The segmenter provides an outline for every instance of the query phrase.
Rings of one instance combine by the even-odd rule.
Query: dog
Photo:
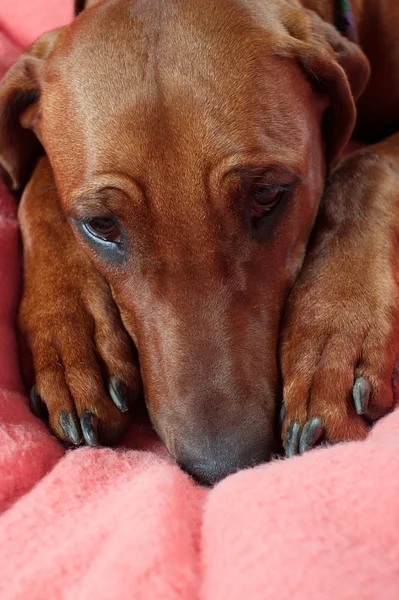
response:
[[[399,351],[398,279],[399,155],[399,5],[393,0],[221,0],[106,0],[76,4],[77,17],[69,26],[44,34],[12,66],[0,87],[0,161],[8,187],[22,194],[19,211],[24,253],[24,287],[19,319],[26,378],[36,382],[31,394],[31,409],[39,416],[47,415],[52,431],[68,445],[114,443],[127,425],[132,407],[144,396],[152,424],[177,462],[200,483],[212,484],[235,471],[269,460],[282,441],[287,457],[303,453],[322,439],[330,442],[364,439],[371,422],[393,409],[392,374]],[[340,158],[354,131],[358,140],[371,144],[346,158]]]

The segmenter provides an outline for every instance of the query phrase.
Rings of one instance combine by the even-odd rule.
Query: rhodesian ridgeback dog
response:
[[[158,0],[104,0],[85,7],[69,26],[44,34],[12,66],[0,87],[0,162],[10,189],[22,193],[19,211],[24,251],[24,288],[19,318],[26,375],[34,383],[30,404],[37,415],[46,414],[52,431],[69,445],[113,443],[128,424],[130,408],[143,396],[153,425],[176,461],[198,481],[210,484],[239,469],[267,461],[279,448],[280,436],[287,456],[305,452],[319,441],[362,440],[372,422],[393,408],[392,373],[399,350],[398,280],[399,272],[399,3],[395,0]],[[340,158],[352,134],[369,145],[344,159]]]

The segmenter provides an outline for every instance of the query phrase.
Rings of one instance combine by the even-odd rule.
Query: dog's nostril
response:
[[[177,460],[180,467],[190,475],[197,482],[204,485],[211,485],[215,484],[226,477],[242,469],[249,468],[270,460],[272,453],[272,444],[265,442],[261,444],[254,444],[246,446],[242,444],[223,443],[213,447],[209,444],[204,444],[203,452],[201,452],[198,443],[187,444],[178,454]]]

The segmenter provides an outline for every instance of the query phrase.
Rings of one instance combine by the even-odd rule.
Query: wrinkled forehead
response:
[[[271,3],[267,14],[260,14],[261,4],[231,0],[225,3],[218,0],[172,0],[165,2],[150,0],[120,1],[103,3],[81,15],[62,36],[46,70],[46,85],[42,108],[47,136],[53,147],[59,139],[64,153],[73,148],[70,162],[77,161],[87,172],[109,168],[132,169],[132,160],[144,177],[162,161],[166,170],[173,154],[173,165],[189,156],[190,164],[212,160],[229,152],[266,147],[270,152],[297,151],[306,144],[306,103],[298,102],[298,98],[305,98],[310,88],[305,76],[292,59],[278,57],[274,51],[273,40],[279,30],[279,18]]]

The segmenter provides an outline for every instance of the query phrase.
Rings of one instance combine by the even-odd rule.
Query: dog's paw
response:
[[[363,439],[367,434],[370,424],[391,410],[393,406],[392,374],[399,351],[399,328],[398,301],[395,285],[388,286],[389,273],[381,271],[381,278],[386,277],[382,286],[376,276],[370,286],[359,271],[356,275],[337,268],[337,258],[332,253],[328,260],[315,261],[306,267],[288,302],[285,324],[282,334],[281,361],[283,380],[282,434],[286,455],[291,456],[305,452],[321,440],[336,442]]]
[[[371,285],[360,270],[355,274],[339,264],[338,258],[332,251],[328,259],[312,260],[305,268],[288,302],[286,318],[282,333],[281,362],[283,379],[282,434],[286,456],[301,454],[322,440],[336,442],[364,439],[367,434],[370,424],[390,411],[393,406],[392,374],[399,351],[399,322],[397,289],[393,282],[389,282],[388,270],[375,274]]]
[[[335,174],[326,195],[302,272],[288,299],[281,337],[280,356],[283,382],[282,437],[287,457],[303,453],[320,441],[337,442],[364,439],[372,422],[389,412],[393,407],[392,375],[399,352],[399,281],[397,276],[399,255],[395,236],[397,195],[395,186],[391,196],[385,194],[385,204],[381,199],[382,195],[372,187],[382,185],[392,176],[382,161],[362,154],[346,162]],[[371,192],[365,196],[368,184]]]
[[[300,311],[292,319],[285,333],[282,348],[284,395],[282,410],[282,433],[286,456],[302,454],[321,441],[338,442],[364,439],[367,434],[370,424],[390,411],[393,405],[392,375],[397,349],[393,336],[388,333],[388,323],[385,315],[383,322],[371,314],[369,319],[363,320],[359,313],[348,316],[347,311],[340,318],[338,304],[335,315],[329,317],[320,309],[324,316],[319,320],[309,313],[310,298],[304,298],[296,304],[294,311]]]
[[[40,287],[26,287],[22,301],[19,318],[21,337],[26,346],[23,361],[29,354],[32,360],[35,383],[31,389],[30,400],[31,409],[36,416],[48,421],[51,430],[65,443],[75,446],[86,443],[91,446],[99,444],[110,444],[117,441],[129,422],[129,409],[142,391],[139,369],[132,343],[122,324],[118,311],[108,286],[98,273],[86,264],[84,270],[74,277],[60,273],[54,284],[54,291],[50,298],[41,297]]]
[[[367,434],[370,424],[390,411],[393,406],[392,374],[398,351],[399,332],[396,309],[383,303],[368,304],[367,295],[345,299],[333,293],[331,289],[322,291],[321,283],[324,278],[319,278],[313,290],[306,292],[300,284],[289,303],[287,325],[283,335],[282,350],[283,393],[282,422],[282,432],[284,445],[287,457],[303,453],[322,440],[337,442],[363,439]]]

